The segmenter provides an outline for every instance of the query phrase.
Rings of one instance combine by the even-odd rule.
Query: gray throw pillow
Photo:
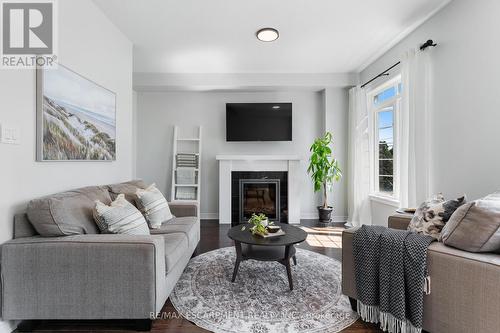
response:
[[[120,194],[110,205],[106,205],[98,200],[95,202],[94,217],[96,223],[103,233],[129,234],[132,235],[149,235],[150,233],[146,222],[143,216],[139,210],[129,202],[125,198],[124,194]]]
[[[39,234],[46,237],[61,236],[81,234],[98,234],[99,230],[96,225],[92,216],[95,200],[99,200],[104,203],[108,204],[112,201],[106,187],[91,186],[51,195],[30,201],[27,210],[28,219]]]
[[[495,193],[484,198],[466,204],[457,209],[443,229],[440,239],[445,245],[471,252],[500,252],[500,193]]]
[[[452,200],[445,201],[443,195],[439,194],[433,198],[426,201],[419,206],[408,227],[408,230],[426,235],[428,235],[438,239],[442,229],[450,218],[455,210],[466,202],[465,196]]]
[[[142,180],[138,179],[137,180],[133,180],[121,183],[107,185],[112,200],[115,200],[119,194],[125,194],[125,199],[134,205],[136,204],[135,201],[136,197],[135,192],[136,194],[137,189],[143,189],[147,187],[147,186]]]
[[[138,189],[136,192],[136,200],[137,206],[144,215],[149,225],[152,229],[156,229],[160,228],[162,223],[173,218],[174,217],[171,212],[167,202],[165,198],[161,192],[156,187],[154,183],[145,189]]]

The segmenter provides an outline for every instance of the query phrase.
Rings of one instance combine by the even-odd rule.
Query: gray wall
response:
[[[312,185],[307,177],[306,171],[308,156],[308,150],[314,138],[322,135],[324,128],[323,122],[325,118],[325,103],[324,92],[302,91],[281,92],[139,92],[137,100],[138,118],[138,145],[137,175],[149,182],[156,182],[160,189],[170,194],[173,126],[178,125],[182,129],[190,129],[199,124],[203,127],[201,217],[216,218],[218,214],[218,165],[214,155],[221,154],[297,154],[303,159],[303,172],[304,190],[302,198],[302,217],[313,218],[317,216],[315,207],[320,202],[320,196],[312,192]],[[225,106],[226,102],[293,102],[293,142],[248,142],[242,143],[225,141]],[[329,121],[345,122],[346,128],[347,96],[345,89],[335,88],[340,91],[329,104]],[[346,215],[345,185],[343,183],[336,186],[334,199],[335,215],[341,219]],[[340,133],[336,140],[339,146],[340,158],[344,159],[346,141],[344,137],[346,133]]]
[[[12,226],[14,213],[25,210],[27,202],[33,198],[60,191],[82,186],[115,182],[132,178],[132,97],[132,44],[102,13],[91,0],[75,0],[71,1],[59,1],[59,48],[58,61],[82,75],[117,93],[117,160],[113,162],[35,162],[35,114],[35,74],[33,70],[0,70],[0,123],[20,129],[20,145],[0,144],[0,173],[2,188],[0,196],[0,243],[12,238]],[[11,332],[10,323],[0,322],[0,332]]]
[[[430,38],[440,44],[432,50],[434,73],[432,135],[431,169],[432,173],[433,192],[443,192],[446,197],[453,197],[466,193],[471,200],[500,189],[500,156],[499,152],[500,142],[499,128],[500,120],[500,98],[499,94],[500,80],[500,41],[498,34],[500,23],[498,16],[500,12],[500,2],[496,0],[473,1],[465,0],[454,0],[447,6],[361,73],[363,82],[398,61],[405,50],[416,46]],[[386,213],[382,216],[376,211],[374,215],[379,216],[378,224],[383,224]],[[373,205],[379,211],[379,205]]]

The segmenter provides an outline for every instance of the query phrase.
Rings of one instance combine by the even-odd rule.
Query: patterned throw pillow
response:
[[[465,196],[452,200],[445,201],[443,195],[439,194],[421,204],[416,211],[408,227],[408,230],[431,236],[438,239],[442,229],[455,210],[466,202]]]
[[[156,187],[154,183],[145,189],[137,189],[136,194],[137,198],[136,199],[137,206],[144,215],[146,219],[149,224],[150,228],[155,229],[160,228],[162,223],[175,217],[171,214],[170,209],[166,200],[162,193]]]
[[[94,218],[100,230],[104,233],[129,234],[132,235],[149,235],[150,233],[146,222],[142,214],[136,207],[126,200],[124,194],[120,194],[109,206],[103,203],[99,200],[95,201],[95,207],[93,212]]]

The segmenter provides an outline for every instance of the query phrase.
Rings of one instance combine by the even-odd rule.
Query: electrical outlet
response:
[[[11,126],[0,125],[0,142],[6,144],[20,144],[20,132],[18,128],[10,127]]]

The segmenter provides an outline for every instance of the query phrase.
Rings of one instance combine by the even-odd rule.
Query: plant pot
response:
[[[323,206],[318,206],[319,220],[319,224],[323,226],[328,226],[331,221],[331,217],[333,209],[333,207],[328,206],[327,208],[321,207]]]

